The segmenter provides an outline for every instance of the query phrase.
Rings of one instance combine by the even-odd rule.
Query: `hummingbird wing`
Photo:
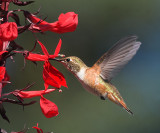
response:
[[[130,61],[134,55],[135,55],[141,44],[141,42],[137,42],[137,36],[131,36],[124,38],[119,41],[108,51],[102,56],[101,57],[94,65],[95,65],[100,67],[100,76],[105,80],[106,80],[110,81],[121,69],[124,65],[128,63],[129,59]]]

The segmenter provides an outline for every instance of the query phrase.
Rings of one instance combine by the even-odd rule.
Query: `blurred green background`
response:
[[[47,32],[43,35],[37,34],[39,39],[47,48],[49,53],[53,53],[60,37],[63,42],[61,52],[67,56],[74,55],[80,57],[89,67],[117,41],[122,38],[131,35],[137,35],[142,44],[140,49],[136,55],[112,81],[118,89],[126,102],[129,108],[134,112],[134,116],[129,115],[126,111],[108,100],[104,101],[97,97],[90,94],[83,89],[81,85],[72,74],[67,71],[63,66],[55,62],[51,63],[62,72],[66,77],[68,88],[62,88],[63,93],[55,92],[44,96],[58,105],[60,114],[56,117],[48,119],[42,114],[39,104],[39,98],[32,99],[38,101],[35,105],[29,106],[24,109],[20,106],[7,103],[4,104],[8,116],[11,122],[10,124],[0,118],[0,127],[5,129],[8,131],[18,131],[24,128],[24,124],[30,128],[38,123],[40,128],[44,131],[52,131],[55,133],[133,133],[160,133],[160,47],[160,0],[135,0],[131,1],[127,0],[73,0],[50,0],[46,1],[38,0],[33,4],[25,7],[10,6],[11,9],[15,9],[19,8],[35,12],[36,12],[41,5],[41,9],[39,15],[43,18],[47,17],[46,21],[51,22],[56,21],[60,13],[65,13],[71,11],[73,11],[79,15],[79,23],[75,32],[62,34]],[[23,58],[20,54],[15,57],[15,63],[9,60],[7,63],[7,70],[11,78],[12,85],[7,85],[4,90],[8,92],[15,89],[21,89],[29,83],[36,82],[36,85],[29,90],[37,90],[44,89],[42,75],[43,63],[38,63],[37,67],[32,63],[28,61],[24,71],[21,70],[23,66]],[[28,50],[32,49],[35,41],[33,34],[29,32],[25,32],[16,39],[16,42]],[[30,129],[30,133],[37,132],[33,129]],[[40,50],[40,47],[35,50]]]

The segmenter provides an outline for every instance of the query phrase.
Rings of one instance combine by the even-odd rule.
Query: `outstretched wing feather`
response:
[[[130,61],[134,55],[135,55],[141,44],[141,42],[137,42],[137,37],[135,36],[129,36],[131,37],[127,37],[123,39],[122,39],[119,41],[107,52],[95,63],[95,65],[99,65],[101,69],[99,70],[101,70],[100,74],[103,79],[110,81],[121,69],[124,65],[128,63],[129,59]]]

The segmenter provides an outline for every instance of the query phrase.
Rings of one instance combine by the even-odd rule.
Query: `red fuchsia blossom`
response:
[[[17,38],[18,34],[17,25],[15,22],[5,22],[7,23],[0,24],[0,39],[3,41],[12,41]]]
[[[42,112],[45,116],[45,117],[50,118],[58,115],[59,114],[57,105],[54,103],[46,99],[42,96],[41,95],[40,104],[40,105]]]
[[[29,13],[30,12],[25,12],[25,16],[27,17],[29,21],[33,23],[33,24],[30,28],[31,30],[35,32],[36,30],[39,31],[43,32],[48,31],[59,33],[71,32],[75,31],[76,28],[78,24],[78,14],[76,14],[73,12],[68,12],[65,14],[61,13],[58,19],[58,21],[51,23],[49,23],[40,19],[34,15]]]
[[[43,130],[42,129],[38,127],[38,123],[37,122],[37,126],[33,126],[32,128],[37,129],[37,133],[43,133]]]
[[[47,94],[56,90],[57,89],[48,89],[46,90],[32,91],[16,91],[14,92],[18,94],[17,95],[23,99],[26,98],[31,98],[43,95]]]

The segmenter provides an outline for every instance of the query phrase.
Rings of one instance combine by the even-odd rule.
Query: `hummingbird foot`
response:
[[[106,100],[107,99],[103,96],[100,96],[101,101],[102,100]]]
[[[108,93],[106,92],[100,96],[101,100],[106,100]]]

